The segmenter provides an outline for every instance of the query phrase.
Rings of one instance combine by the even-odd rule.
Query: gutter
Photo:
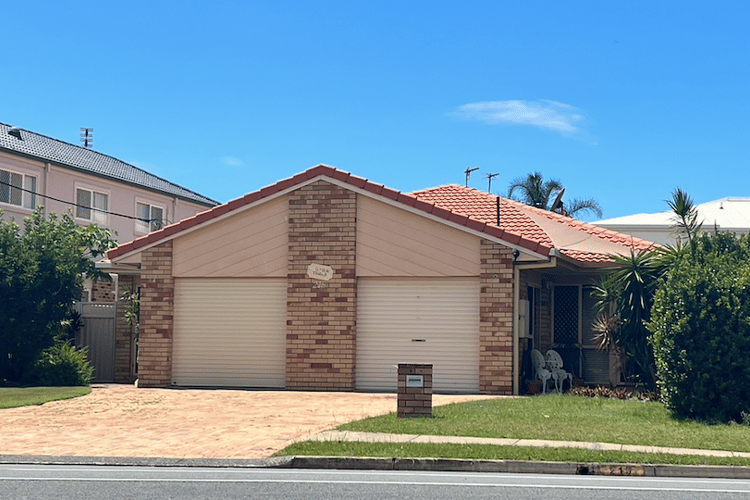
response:
[[[519,325],[520,287],[520,270],[548,269],[557,267],[557,251],[553,248],[550,253],[550,261],[542,261],[523,264],[514,264],[514,275],[513,308],[514,312],[513,317],[513,395],[520,395],[519,384],[520,371],[519,348]]]

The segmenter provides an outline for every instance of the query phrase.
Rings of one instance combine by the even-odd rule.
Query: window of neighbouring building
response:
[[[106,225],[108,220],[108,194],[85,188],[76,188],[76,218],[86,220],[97,224]]]
[[[159,230],[164,226],[164,208],[162,207],[153,205],[149,203],[137,202],[136,205],[136,211],[135,232],[147,233]]]
[[[33,209],[36,204],[36,177],[2,169],[0,172],[0,203],[3,203],[29,209]]]

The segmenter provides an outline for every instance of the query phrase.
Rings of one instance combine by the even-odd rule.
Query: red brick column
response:
[[[397,417],[401,418],[408,417],[432,417],[432,411],[433,366],[430,364],[398,364],[398,371],[397,404]],[[422,386],[411,386],[406,379],[410,376],[418,376],[422,378]]]
[[[141,280],[140,336],[138,362],[138,387],[169,387],[171,383],[173,324],[174,298],[174,280],[172,276],[172,242],[168,241],[142,252]]]
[[[480,323],[480,361],[479,372],[480,392],[488,394],[513,394],[513,264],[512,249],[486,240],[482,240],[480,251],[481,266]]]
[[[286,384],[287,389],[302,390],[354,390],[354,380],[356,313],[356,280],[355,255],[356,233],[356,194],[322,180],[294,191],[289,196]],[[327,281],[311,279],[307,274],[308,266],[313,263],[333,268],[333,277]]]

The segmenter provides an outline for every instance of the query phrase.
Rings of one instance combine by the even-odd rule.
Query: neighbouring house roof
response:
[[[729,197],[696,205],[699,216],[699,221],[703,223],[704,229],[716,227],[722,230],[746,232],[750,227],[750,198],[744,197]],[[600,221],[596,224],[606,227],[650,227],[669,228],[675,225],[674,213],[670,211],[647,214],[643,213],[620,217]]]
[[[208,206],[217,206],[218,202],[151,174],[139,168],[107,155],[82,147],[71,144],[23,129],[0,123],[0,150],[18,154],[94,175],[104,177]]]
[[[299,174],[189,218],[109,251],[109,260],[125,256],[172,238],[185,231],[223,217],[232,212],[322,178],[364,193],[410,210],[428,215],[485,235],[490,239],[497,240],[544,257],[557,254],[583,265],[599,264],[608,261],[611,253],[626,254],[633,248],[639,250],[651,247],[653,243],[582,222],[554,213],[534,208],[512,200],[500,198],[500,222],[497,221],[497,196],[456,185],[443,186],[412,193],[402,193],[329,166],[319,165]]]
[[[625,254],[632,248],[637,251],[654,247],[652,242],[602,228],[552,212],[534,207],[512,200],[458,185],[448,185],[410,193],[420,200],[429,202],[486,223],[496,225],[523,238],[538,242],[558,250],[562,255],[580,263],[599,263],[608,261],[611,254]],[[497,204],[498,198],[500,202],[500,214],[498,223]]]

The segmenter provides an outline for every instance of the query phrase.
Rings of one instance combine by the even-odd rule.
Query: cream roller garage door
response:
[[[175,280],[175,304],[172,379],[174,385],[281,388],[285,386],[286,280],[179,278]]]
[[[433,363],[433,390],[440,392],[479,392],[479,305],[480,287],[478,279],[436,279],[428,280],[360,279],[358,284],[357,315],[356,389],[367,391],[395,391],[397,387],[396,369],[397,363]]]

